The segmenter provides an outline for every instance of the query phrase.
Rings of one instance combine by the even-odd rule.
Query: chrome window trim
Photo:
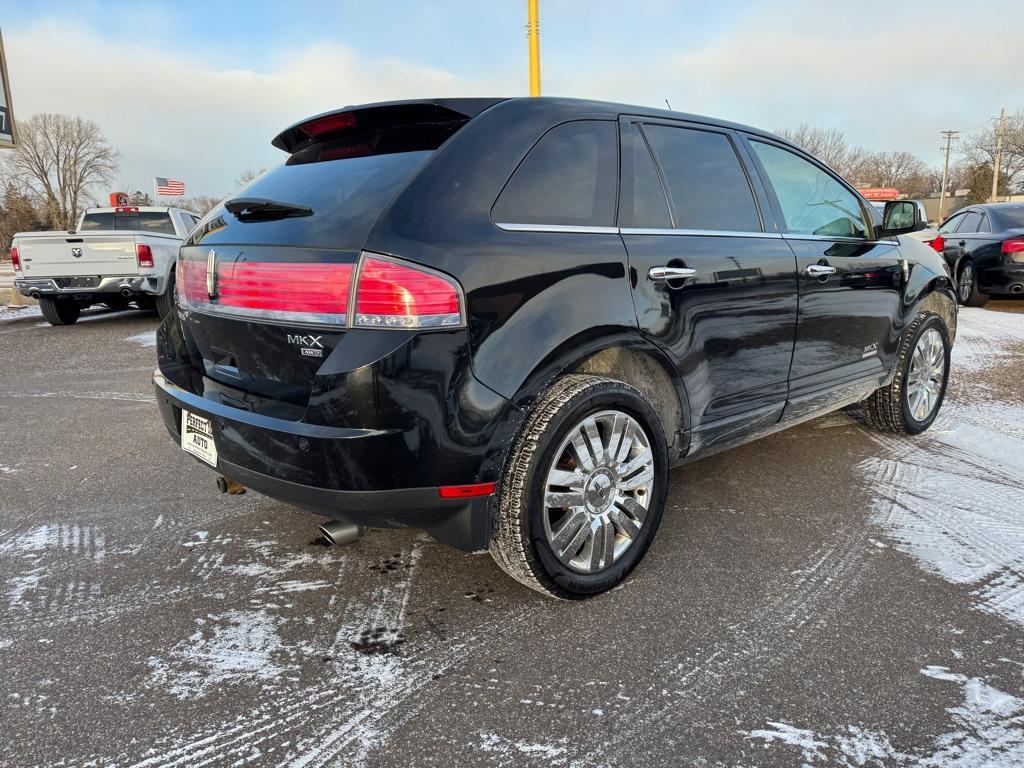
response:
[[[811,241],[825,241],[858,244],[875,244],[898,245],[898,241],[894,240],[873,240],[866,238],[813,235],[809,234],[791,234],[787,233],[782,236],[788,240]]]
[[[622,235],[692,236],[727,237],[780,239],[784,236],[778,233],[768,232],[733,231],[690,229],[656,228],[636,228],[627,227],[619,229]]]
[[[619,227],[610,226],[559,225],[547,224],[501,223],[495,222],[495,226],[506,231],[527,232],[567,233],[586,234],[619,234]]]

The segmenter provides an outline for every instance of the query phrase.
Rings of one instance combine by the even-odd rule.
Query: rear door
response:
[[[680,122],[624,118],[620,121],[622,141],[622,179],[619,223],[629,258],[637,317],[641,331],[668,352],[686,386],[692,420],[691,451],[720,444],[736,433],[738,422],[777,422],[785,402],[797,314],[796,268],[792,252],[776,231],[759,181],[747,172],[735,135],[728,130]]]
[[[876,240],[861,198],[827,168],[783,145],[749,135],[748,141],[788,242],[795,253],[799,280],[799,316],[790,380],[790,399],[785,418],[796,418],[856,397],[863,388],[872,386],[888,373],[896,355],[903,280],[903,268],[897,242],[889,239]]]

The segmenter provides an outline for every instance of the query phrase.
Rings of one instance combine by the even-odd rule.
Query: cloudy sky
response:
[[[17,118],[43,111],[74,113],[94,120],[122,154],[120,188],[150,190],[154,174],[184,179],[190,194],[224,195],[242,170],[280,163],[284,156],[268,143],[280,129],[305,116],[351,103],[431,96],[525,94],[528,88],[524,0],[396,0],[392,2],[264,2],[0,0],[0,16]],[[845,3],[798,0],[691,2],[682,0],[540,0],[544,94],[589,97],[660,106],[668,99],[674,109],[717,116],[770,129],[807,123],[844,130],[851,142],[873,149],[907,150],[938,164],[941,129],[979,130],[1002,106],[1013,112],[1024,109],[1024,1],[988,0],[981,6],[943,0]]]

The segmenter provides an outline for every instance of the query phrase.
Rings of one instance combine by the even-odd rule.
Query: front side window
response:
[[[676,227],[682,229],[759,232],[763,230],[749,181],[729,138],[723,133],[655,124],[645,124],[644,131],[665,176]]]
[[[492,210],[493,221],[499,223],[542,224],[576,226],[614,226],[617,191],[618,141],[616,123],[608,121],[584,120],[565,123],[549,130],[538,142],[520,164],[500,194]]]
[[[789,233],[831,237],[868,238],[868,230],[858,198],[834,177],[809,161],[785,149],[752,139],[752,145],[776,194]]]

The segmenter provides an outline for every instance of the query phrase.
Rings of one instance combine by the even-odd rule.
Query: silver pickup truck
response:
[[[75,231],[60,231],[19,233],[14,236],[11,251],[15,274],[15,287],[21,294],[39,300],[45,320],[54,325],[74,324],[83,309],[95,304],[123,307],[134,301],[140,309],[156,309],[161,317],[172,309],[175,299],[175,265],[180,244],[200,218],[189,210],[165,207],[89,208],[82,216]]]

